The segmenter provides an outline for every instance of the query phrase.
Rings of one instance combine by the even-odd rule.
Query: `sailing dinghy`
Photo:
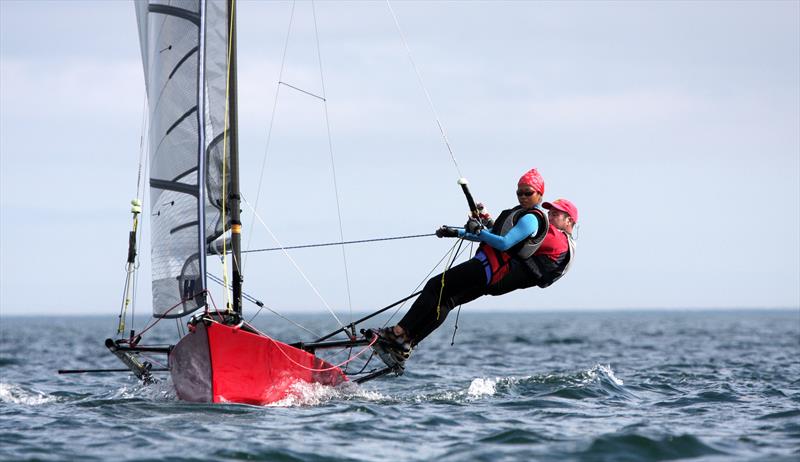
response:
[[[378,339],[356,336],[356,325],[369,317],[310,342],[289,344],[274,340],[242,319],[241,231],[237,126],[236,49],[235,0],[220,1],[202,0],[169,1],[153,0],[135,3],[149,108],[149,176],[153,315],[156,320],[188,317],[188,331],[175,345],[148,346],[141,343],[142,333],[105,341],[108,348],[145,383],[154,381],[152,362],[142,360],[142,355],[166,354],[169,372],[179,399],[192,402],[230,402],[262,405],[284,399],[294,383],[303,382],[334,386],[349,380],[341,368],[314,355],[320,349],[360,347],[365,352]],[[206,257],[220,254],[231,257],[230,286],[232,293],[230,305],[221,310],[215,309],[208,288],[209,279],[219,280],[206,267]],[[123,337],[125,312],[132,294],[141,201],[133,200],[133,228],[129,238],[128,277],[118,333]],[[356,379],[358,383],[393,372],[403,372],[395,367],[383,367]],[[346,340],[329,340],[341,332],[346,334]]]
[[[419,291],[346,325],[308,342],[283,343],[265,334],[243,319],[243,298],[263,308],[264,304],[242,291],[240,202],[237,118],[236,0],[142,0],[135,3],[147,94],[149,123],[147,146],[151,251],[151,272],[153,321],[138,333],[125,328],[129,308],[134,306],[143,191],[142,182],[132,205],[132,224],[128,245],[126,279],[116,338],[106,340],[105,345],[127,368],[62,370],[58,373],[75,373],[131,371],[146,384],[158,381],[154,372],[168,371],[179,399],[191,402],[212,403],[230,402],[260,405],[278,402],[291,394],[293,386],[300,382],[335,386],[348,381],[360,383],[390,374],[401,375],[404,365],[392,360],[387,352],[390,346],[371,329],[360,329],[362,323],[419,295]],[[142,338],[156,323],[167,318],[185,322],[186,329],[174,345],[147,345]],[[218,310],[208,288],[208,280],[221,284],[229,301]],[[335,365],[317,356],[319,352],[332,349],[348,352],[348,358]],[[473,216],[481,216],[464,178],[458,180]],[[312,247],[430,236],[434,234],[417,235],[301,246]],[[452,265],[462,252],[461,240],[439,261]],[[207,257],[222,258],[222,277],[215,276],[207,267]],[[349,377],[341,367],[360,356],[364,366]],[[386,363],[368,370],[371,359],[377,354]],[[166,367],[153,368],[164,362],[153,360],[153,355],[166,355]],[[440,131],[449,150],[441,123],[437,120]]]

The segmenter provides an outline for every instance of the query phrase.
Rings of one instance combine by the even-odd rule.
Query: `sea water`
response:
[[[195,404],[178,401],[166,373],[156,385],[144,386],[129,374],[56,375],[59,368],[117,368],[123,366],[103,346],[104,339],[114,333],[115,317],[0,317],[0,460],[172,460],[385,461],[404,460],[469,461],[537,460],[570,461],[733,460],[800,461],[800,310],[688,311],[576,313],[461,313],[453,345],[454,317],[415,350],[404,374],[359,385],[350,383],[334,388],[299,383],[287,399],[269,406]],[[283,340],[310,339],[276,318],[260,316],[255,324]],[[157,341],[174,341],[181,326],[166,320],[150,332]],[[298,321],[320,332],[337,327],[326,315],[301,315]]]

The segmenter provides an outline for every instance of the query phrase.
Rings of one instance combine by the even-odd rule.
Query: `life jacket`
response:
[[[548,287],[567,273],[570,268],[575,256],[576,244],[573,239],[572,235],[563,230],[559,230],[568,238],[568,250],[556,262],[545,256],[539,256],[535,255],[526,262],[531,269],[540,276],[536,284],[539,287],[544,288]]]
[[[510,262],[512,258],[524,261],[530,259],[541,245],[547,233],[549,222],[547,215],[540,208],[524,209],[519,205],[511,209],[504,210],[495,221],[491,229],[492,234],[505,235],[525,215],[529,213],[536,217],[538,222],[538,228],[535,234],[521,241],[506,251],[501,251],[494,248],[485,243],[480,244],[476,257],[483,262],[486,268],[487,276],[491,275],[489,279],[489,286],[504,278],[510,269]]]
[[[523,209],[520,205],[510,209],[504,210],[495,221],[491,231],[494,234],[503,236],[507,234],[523,216],[530,213],[536,217],[538,222],[537,233],[525,239],[506,251],[509,254],[523,260],[532,256],[541,245],[547,233],[549,226],[549,220],[547,214],[539,208],[527,209]]]

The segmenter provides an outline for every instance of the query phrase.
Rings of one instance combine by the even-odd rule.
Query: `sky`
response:
[[[396,2],[392,4],[424,84],[419,81],[385,2],[319,2],[316,7],[319,58],[311,3],[297,2],[284,58],[292,3],[241,1],[239,7],[239,122],[243,193],[283,246],[340,240],[331,160],[333,156],[344,239],[350,240],[433,232],[440,224],[462,225],[468,212],[456,179],[468,177],[474,195],[495,214],[516,204],[516,180],[533,166],[546,178],[545,199],[570,198],[579,208],[578,251],[570,273],[548,289],[530,289],[472,302],[469,310],[565,310],[771,308],[800,308],[800,1],[629,2]],[[0,314],[117,314],[121,302],[130,218],[129,201],[136,195],[145,97],[134,5],[128,1],[0,1]],[[249,254],[245,262],[245,291],[282,313],[323,310],[325,302],[338,313],[370,311],[411,293],[455,242],[432,238],[347,246],[347,276],[340,247],[290,252],[314,290],[285,256],[277,252]],[[252,249],[277,245],[248,207],[244,209],[245,244]],[[150,312],[148,230],[146,220],[137,296],[138,312]],[[278,79],[326,98],[328,104],[278,85]],[[425,90],[449,139],[459,169],[449,155]]]

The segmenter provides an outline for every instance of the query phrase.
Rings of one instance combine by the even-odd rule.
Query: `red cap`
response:
[[[543,178],[535,168],[533,168],[524,174],[519,180],[518,185],[526,185],[532,187],[536,191],[543,195],[544,193],[545,186]]]
[[[578,211],[575,205],[570,201],[566,199],[560,198],[552,202],[544,202],[542,205],[543,208],[548,209],[554,209],[562,211],[568,214],[572,218],[573,222],[577,223],[578,219]]]

